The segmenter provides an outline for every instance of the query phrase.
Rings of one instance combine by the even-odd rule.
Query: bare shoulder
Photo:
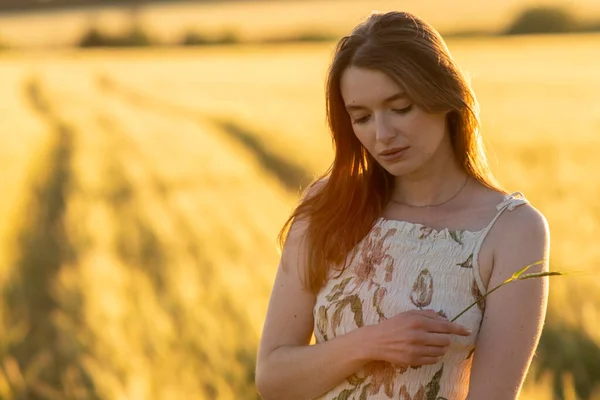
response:
[[[290,228],[289,234],[286,241],[286,246],[294,248],[294,251],[298,251],[301,246],[301,243],[305,237],[309,223],[308,219],[303,216],[297,216],[294,220]],[[328,181],[328,176],[314,181],[305,188],[303,190],[300,200],[301,203],[315,196],[321,191]]]
[[[326,185],[328,181],[329,178],[330,177],[326,176],[321,178],[314,181],[306,187],[303,191],[302,200],[312,197],[321,191]]]
[[[540,211],[530,204],[526,203],[518,206],[512,210],[506,210],[497,222],[494,251],[494,270],[506,277],[525,266],[542,260],[546,260],[542,267],[547,270],[550,241],[550,235],[548,223],[545,217]]]
[[[549,227],[546,217],[530,203],[526,203],[518,206],[512,210],[508,210],[504,212],[502,217],[498,220],[498,230],[505,236],[509,236],[515,239],[523,239],[527,237],[536,237],[541,238],[549,235]]]
[[[523,235],[530,235],[536,233],[542,235],[548,232],[548,224],[544,215],[530,203],[528,202],[518,206],[511,210],[506,210],[496,223],[497,227],[496,229],[502,237],[509,235],[513,237]],[[480,184],[476,193],[480,203],[486,208],[500,204],[505,198],[506,194],[502,192],[486,187]]]

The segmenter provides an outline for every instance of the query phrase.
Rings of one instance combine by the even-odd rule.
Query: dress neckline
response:
[[[520,191],[504,195],[503,201],[496,206],[498,212],[492,221],[487,225],[479,230],[459,229],[450,228],[446,227],[442,228],[435,228],[421,223],[395,219],[391,219],[381,216],[376,219],[374,226],[381,225],[379,226],[387,225],[392,226],[401,232],[410,233],[418,233],[421,238],[430,236],[447,238],[456,240],[456,234],[466,234],[470,236],[477,236],[485,233],[488,229],[495,221],[501,213],[502,210],[506,208],[512,211],[517,205],[528,202]]]
[[[374,225],[385,225],[385,224],[393,226],[397,228],[405,228],[403,230],[410,231],[414,230],[424,232],[428,232],[437,236],[440,235],[451,236],[451,232],[463,232],[472,235],[477,235],[483,233],[487,228],[487,226],[478,230],[474,230],[443,227],[445,228],[436,228],[420,223],[403,220],[391,219],[383,217],[378,217]]]

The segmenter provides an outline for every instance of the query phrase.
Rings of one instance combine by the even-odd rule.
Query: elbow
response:
[[[265,366],[258,363],[256,368],[255,377],[255,386],[258,393],[261,399],[266,400],[274,400],[280,398],[277,392],[276,388],[272,387],[274,386],[268,370],[265,367]]]
[[[259,356],[256,364],[254,381],[256,389],[262,400],[305,400],[309,397],[304,390],[306,385],[298,385],[296,380],[290,374],[291,371],[286,371],[286,367],[277,362],[273,362],[272,356],[273,352],[268,355],[261,357]]]
[[[255,382],[257,392],[262,400],[279,400],[283,398],[281,394],[267,382],[263,380],[258,380],[258,378]]]
[[[284,384],[278,383],[273,375],[273,373],[263,366],[257,368],[255,376],[255,383],[256,389],[262,400],[279,400],[283,399],[290,400],[300,399],[296,396],[293,396],[287,389]]]
[[[267,394],[269,394],[268,385],[266,381],[265,380],[264,372],[261,373],[257,365],[255,376],[255,386],[257,391],[260,396],[260,398],[264,400],[267,400],[271,397]]]

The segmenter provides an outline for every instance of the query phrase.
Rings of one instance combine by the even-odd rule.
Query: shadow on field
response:
[[[221,119],[214,118],[211,120],[233,139],[244,146],[255,158],[261,167],[269,174],[276,178],[286,189],[297,193],[299,189],[304,187],[313,179],[308,171],[301,167],[285,159],[285,157],[269,149],[267,145],[258,139],[259,135],[241,126],[230,121],[225,121]],[[109,77],[104,75],[98,77],[98,85],[103,89],[117,94],[136,106],[154,109],[161,113],[194,120],[204,121],[208,118],[200,119],[197,110],[188,109],[148,95],[143,94],[114,81]]]
[[[105,181],[108,187],[105,197],[119,223],[119,237],[115,242],[116,249],[123,261],[127,263],[135,261],[138,265],[143,265],[157,291],[162,291],[166,272],[163,266],[169,262],[156,235],[140,216],[137,204],[135,188],[125,172],[125,162],[138,164],[146,175],[147,181],[153,194],[160,200],[160,204],[174,221],[180,237],[184,240],[187,253],[198,265],[206,265],[200,241],[195,240],[195,233],[187,220],[176,208],[171,206],[169,198],[173,190],[180,190],[182,187],[173,187],[161,180],[153,171],[153,166],[136,146],[109,116],[99,115],[96,120],[99,125],[113,144],[114,152],[108,156],[109,161],[105,174]],[[206,268],[203,272],[203,281],[199,283],[208,289],[214,282],[214,272],[212,268]],[[125,152],[134,157],[127,158],[119,153]],[[185,182],[183,186],[190,186],[191,182]],[[122,217],[126,218],[125,224],[121,223]]]
[[[549,310],[547,320],[536,355],[536,362],[538,366],[538,378],[542,373],[549,372],[553,377],[553,390],[555,394],[555,399],[561,400],[566,398],[563,377],[567,375],[572,375],[575,388],[579,399],[588,400],[600,386],[600,346],[585,334],[584,330],[555,321],[560,321],[560,316]]]
[[[310,183],[311,177],[306,170],[267,150],[258,138],[257,134],[233,122],[219,119],[213,121],[224,131],[254,153],[264,170],[275,176],[286,189],[295,193]]]
[[[52,134],[51,147],[41,163],[35,166],[37,172],[28,200],[23,208],[20,232],[17,237],[17,259],[14,268],[15,273],[4,289],[3,295],[6,327],[8,331],[22,325],[27,333],[12,342],[5,337],[1,357],[5,365],[10,364],[12,372],[8,372],[11,393],[18,399],[63,399],[85,394],[85,399],[95,399],[93,383],[79,362],[85,351],[84,345],[74,332],[82,321],[82,295],[77,292],[69,293],[68,300],[59,300],[55,291],[56,280],[62,267],[77,261],[76,249],[71,245],[65,227],[65,214],[72,179],[71,160],[73,153],[73,133],[71,128],[56,117],[37,80],[31,80],[25,85],[26,96],[32,108],[45,122]]]
[[[256,339],[247,333],[253,330],[244,310],[237,307],[231,300],[231,291],[216,278],[214,265],[207,255],[210,250],[206,248],[183,213],[170,203],[171,192],[176,189],[158,177],[151,161],[110,116],[100,115],[95,118],[110,142],[111,153],[106,155],[107,160],[104,181],[108,183],[105,198],[117,223],[117,230],[114,242],[115,252],[127,267],[136,269],[146,275],[152,284],[157,301],[170,317],[178,335],[177,342],[172,344],[173,351],[188,359],[185,368],[192,368],[199,365],[226,376],[230,387],[235,395],[245,399],[255,398],[254,373],[256,348],[252,344]],[[168,243],[163,242],[144,209],[136,184],[136,178],[144,182],[158,201],[158,205],[171,221],[180,241],[184,242],[185,254],[201,272],[202,280],[193,283],[201,285],[201,293],[208,293],[212,298],[207,300],[207,304],[199,304],[193,309],[213,306],[220,317],[220,329],[226,336],[230,331],[236,334],[245,333],[239,342],[202,343],[198,338],[198,331],[206,328],[192,323],[187,317],[185,304],[180,303],[176,287],[169,283],[171,267],[181,260],[181,254],[174,254]],[[222,395],[211,379],[198,376],[207,399],[217,398]],[[232,356],[237,362],[237,367],[228,364],[229,369],[223,370],[223,365],[209,356],[216,348],[224,360]],[[154,353],[150,350],[146,356],[155,366],[162,362],[159,358],[154,359]],[[135,164],[138,175],[133,177],[126,166]],[[152,337],[140,339],[152,344]],[[164,370],[158,365],[157,374]],[[177,377],[172,371],[170,377]],[[179,368],[184,366],[174,365]]]

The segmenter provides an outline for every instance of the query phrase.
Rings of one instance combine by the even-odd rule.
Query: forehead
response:
[[[340,88],[343,99],[346,104],[379,104],[385,99],[395,94],[404,92],[403,88],[385,73],[379,70],[354,67],[349,67],[343,73],[340,80]]]

